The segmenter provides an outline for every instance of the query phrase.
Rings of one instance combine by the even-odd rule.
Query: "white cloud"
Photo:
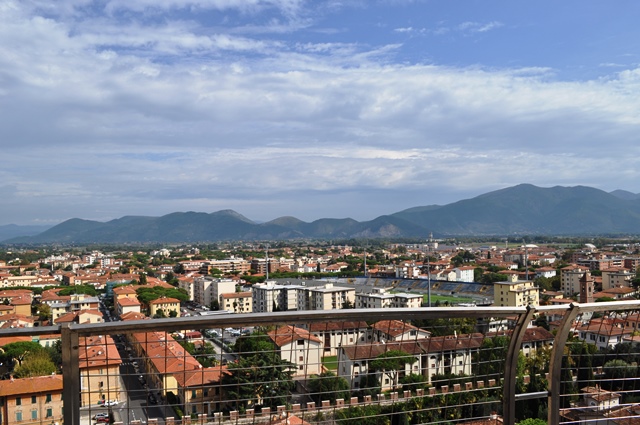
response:
[[[454,200],[458,196],[530,181],[541,185],[576,184],[588,175],[589,181],[612,186],[618,176],[637,181],[640,157],[637,142],[640,102],[640,70],[627,68],[607,78],[579,81],[559,81],[553,69],[542,67],[499,68],[441,66],[393,62],[402,44],[368,43],[331,36],[303,41],[245,35],[184,18],[146,20],[139,16],[124,20],[94,11],[78,18],[80,11],[94,4],[78,0],[61,15],[40,16],[32,10],[44,10],[49,3],[0,3],[0,138],[3,142],[2,193],[5,208],[15,220],[46,219],[41,204],[55,217],[112,218],[127,214],[157,215],[177,210],[227,208],[261,208],[262,218],[243,210],[248,217],[266,219],[286,202],[303,204],[304,220],[328,216],[354,216],[350,195],[362,208],[358,220],[412,206]],[[110,11],[189,8],[241,9],[242,13],[256,13],[259,8],[271,8],[304,21],[303,1],[257,1],[233,2],[109,2]],[[484,32],[500,27],[500,22],[468,22],[456,29],[465,32]],[[401,199],[404,204],[364,203],[366,192],[374,199]],[[439,188],[440,200],[421,199],[425,187]],[[406,26],[398,32],[418,31]]]

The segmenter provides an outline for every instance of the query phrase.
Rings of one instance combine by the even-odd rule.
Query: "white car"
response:
[[[106,406],[114,406],[118,404],[120,402],[116,400],[108,400],[103,403]]]

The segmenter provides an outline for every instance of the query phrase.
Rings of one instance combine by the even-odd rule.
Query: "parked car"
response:
[[[116,400],[107,400],[103,402],[103,405],[108,406],[114,406],[118,404],[118,401]]]
[[[105,422],[109,422],[109,414],[107,413],[98,413],[92,418],[98,422]],[[106,418],[106,421],[105,420]]]

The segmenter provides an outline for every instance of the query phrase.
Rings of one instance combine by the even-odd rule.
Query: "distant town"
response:
[[[372,242],[336,245],[331,244],[243,243],[207,246],[64,248],[43,247],[0,252],[0,328],[8,329],[231,314],[321,310],[492,306],[514,307],[637,300],[640,283],[640,243],[605,239],[591,242],[529,243],[512,241],[455,243],[431,238],[419,243]],[[98,389],[82,393],[81,406],[118,407],[130,391],[146,389],[146,406],[173,405],[176,412],[158,411],[156,417],[211,414],[218,411],[236,409],[244,411],[266,403],[262,394],[244,394],[245,406],[223,406],[221,394],[207,391],[230,377],[248,349],[246,336],[261,337],[291,365],[277,381],[332,373],[346,382],[343,391],[366,388],[365,375],[376,367],[375,361],[359,362],[360,351],[349,344],[358,341],[369,344],[398,343],[398,352],[428,357],[432,348],[419,347],[419,340],[441,340],[439,351],[449,336],[467,335],[473,343],[464,347],[465,360],[448,366],[427,360],[418,373],[407,356],[401,368],[408,375],[417,374],[426,389],[442,374],[470,375],[474,369],[470,353],[484,342],[476,332],[479,324],[466,322],[439,334],[433,329],[402,321],[368,321],[335,328],[326,325],[261,329],[251,327],[216,329],[188,329],[169,334],[144,331],[84,338],[81,342],[80,369],[82,388]],[[62,420],[61,334],[53,333],[36,336],[0,336],[0,386],[1,424]],[[638,337],[636,327],[603,321],[594,326],[575,327],[575,336],[602,351]],[[522,350],[527,359],[537,349],[550,346],[561,316],[539,314],[529,326]],[[483,323],[485,333],[506,331],[505,321],[497,320]],[[378,391],[397,389],[399,376],[376,382]],[[305,348],[305,356],[284,358],[293,343]],[[113,413],[92,416],[93,421],[113,421]],[[327,358],[336,363],[328,371],[323,365]],[[416,346],[406,347],[408,334]],[[187,376],[185,370],[200,371]]]

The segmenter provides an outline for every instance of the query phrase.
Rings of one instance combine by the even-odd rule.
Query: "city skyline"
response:
[[[72,217],[106,221],[128,215],[158,216],[177,211],[212,212],[230,208],[255,221],[266,221],[288,214],[308,222],[325,217],[366,220],[419,205],[445,204],[525,182],[544,187],[585,185],[608,191],[622,189],[638,193],[638,116],[640,71],[634,18],[640,6],[630,0],[612,5],[593,2],[514,4],[506,1],[453,3],[441,1],[330,1],[276,0],[226,1],[71,0],[52,6],[40,1],[6,1],[0,8],[0,121],[3,165],[0,169],[0,198],[3,212],[0,224],[56,224]]]

